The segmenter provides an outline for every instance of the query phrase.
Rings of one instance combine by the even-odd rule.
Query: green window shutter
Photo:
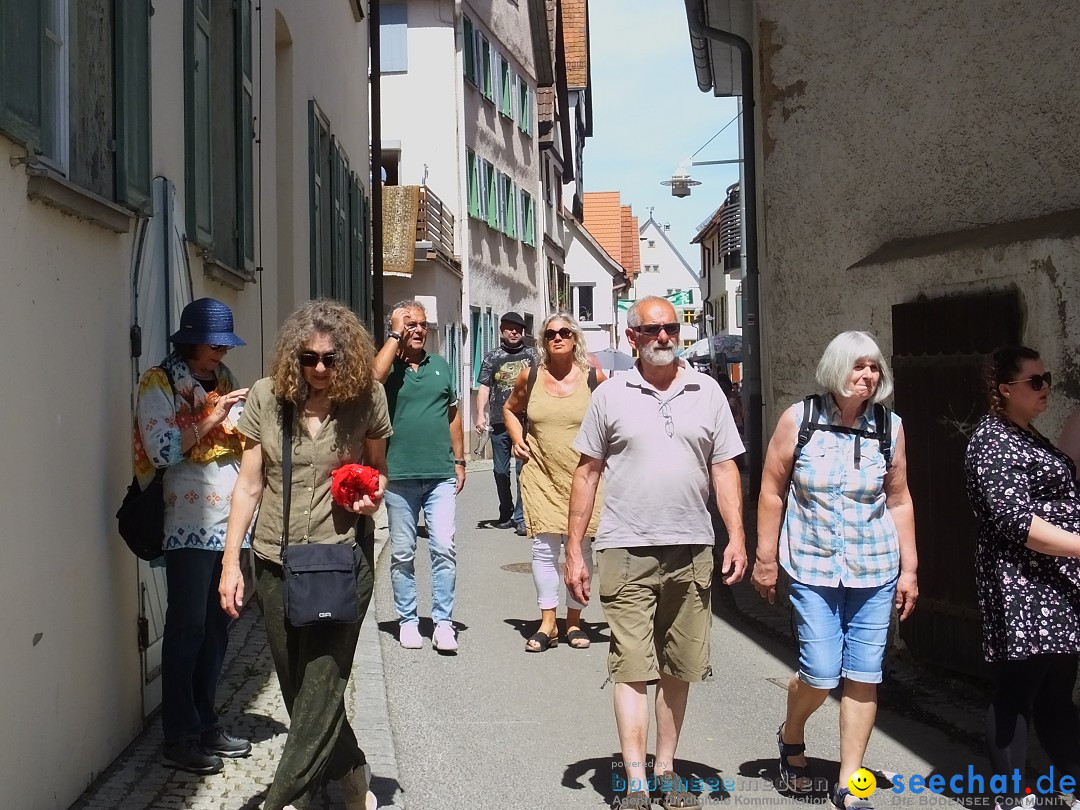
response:
[[[43,116],[43,63],[45,51],[45,3],[40,0],[0,0],[0,129],[13,140],[27,147],[28,151],[35,151],[41,147]]]
[[[504,115],[512,118],[513,114],[512,95],[512,82],[515,77],[508,64],[505,60],[502,60],[501,69],[501,87],[500,112]]]
[[[481,332],[482,328],[481,313],[479,309],[475,308],[470,308],[470,336],[472,343],[472,386],[474,389],[479,387],[479,376],[484,355],[483,349]]]
[[[365,190],[358,175],[353,172],[350,187],[350,228],[352,308],[371,330],[372,326],[372,312],[370,262],[368,243],[367,200]]]
[[[309,153],[310,203],[311,289],[311,296],[315,298],[328,293],[324,286],[322,215],[323,186],[326,181],[323,170],[326,158],[321,154],[322,128],[314,101],[309,101]]]
[[[211,34],[209,0],[186,0],[185,11],[185,153],[186,199],[188,235],[195,243],[207,248],[213,245],[213,234],[210,73]]]
[[[518,124],[520,129],[527,134],[532,135],[531,115],[532,109],[532,91],[526,83],[522,80],[520,86],[520,103],[519,120]]]
[[[465,78],[476,85],[475,64],[475,37],[474,28],[471,20],[467,17],[463,17],[463,66]]]
[[[528,245],[535,246],[535,224],[534,201],[531,195],[523,191],[522,210],[523,208],[523,229],[522,240]]]
[[[489,163],[488,168],[487,187],[486,191],[487,197],[487,213],[486,220],[488,225],[493,228],[498,228],[498,198],[496,170]]]
[[[117,201],[138,212],[150,213],[152,207],[151,120],[150,65],[150,0],[115,0],[115,71],[116,191]]]
[[[237,189],[237,202],[238,264],[243,264],[253,271],[255,258],[254,241],[254,224],[253,151],[254,137],[252,45],[252,0],[238,0],[235,21],[235,84],[237,99],[235,110],[236,119]]]
[[[487,100],[493,100],[492,77],[492,48],[489,41],[485,38],[481,37],[482,68],[481,85],[482,94]]]
[[[509,186],[507,196],[507,208],[505,217],[506,227],[506,235],[512,238],[518,238],[517,215],[517,197],[519,193],[518,187],[513,182],[509,182]]]
[[[487,161],[476,156],[478,185],[478,218],[486,221],[488,213],[488,180],[491,166]]]
[[[336,137],[332,137],[330,147],[331,204],[332,208],[331,230],[332,296],[341,303],[348,303],[352,300],[351,279],[349,263],[348,227],[349,207],[348,190],[346,183],[348,175],[348,163]]]
[[[468,216],[475,218],[479,218],[480,212],[480,188],[478,160],[474,152],[467,150],[466,158],[467,170],[468,204]]]

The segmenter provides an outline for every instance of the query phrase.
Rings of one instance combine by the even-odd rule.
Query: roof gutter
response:
[[[750,483],[750,501],[755,502],[760,492],[763,448],[763,428],[762,368],[760,346],[757,199],[754,76],[753,53],[750,43],[738,35],[709,26],[705,23],[704,0],[684,0],[691,34],[691,42],[708,40],[722,43],[737,49],[740,55],[741,76],[743,165],[744,180],[742,194],[746,238],[744,247],[745,261],[743,288],[744,323],[743,330],[743,352],[745,419],[744,423]],[[703,84],[699,68],[697,82],[704,93],[712,87],[711,71],[707,86]],[[699,67],[695,45],[695,68]]]
[[[703,92],[710,92],[713,88],[712,67],[710,54],[707,39],[695,30],[694,19],[698,17],[704,25],[704,6],[707,0],[686,0],[687,17],[690,22],[690,40],[698,88]]]

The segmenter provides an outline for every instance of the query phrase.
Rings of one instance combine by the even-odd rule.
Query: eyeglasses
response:
[[[659,408],[659,414],[665,419],[665,430],[668,437],[672,438],[674,434],[674,425],[669,402],[663,402]]]
[[[228,351],[231,347],[227,345],[210,344],[210,349],[215,352],[220,351]]]
[[[429,327],[429,322],[425,321],[422,321],[413,323],[405,325],[408,328],[427,331]]]
[[[1007,385],[1013,385],[1027,382],[1033,391],[1040,391],[1044,385],[1048,387],[1052,385],[1052,373],[1048,371],[1041,375],[1032,375],[1031,377],[1004,383]]]
[[[545,330],[544,335],[545,340],[551,341],[558,337],[564,340],[567,340],[574,336],[572,331],[568,328],[565,327],[558,330],[550,329]]]
[[[681,326],[679,323],[667,323],[665,324],[650,324],[634,327],[634,330],[650,337],[658,337],[662,330],[669,336],[675,336],[679,334]]]
[[[329,369],[334,367],[338,356],[336,352],[321,354],[314,352],[301,352],[298,359],[301,366],[309,368],[316,367],[321,361],[325,368]]]

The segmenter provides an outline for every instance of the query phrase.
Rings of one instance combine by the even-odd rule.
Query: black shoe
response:
[[[232,736],[225,732],[220,726],[210,731],[202,734],[199,742],[200,746],[205,752],[223,757],[234,758],[244,757],[251,753],[252,746],[248,740]]]
[[[204,751],[195,740],[186,740],[163,746],[161,762],[166,766],[197,774],[213,774],[222,771],[224,767],[223,760],[218,756]]]
[[[498,529],[507,529],[516,528],[516,525],[512,519],[505,519],[507,520],[502,520],[494,524],[494,527]]]

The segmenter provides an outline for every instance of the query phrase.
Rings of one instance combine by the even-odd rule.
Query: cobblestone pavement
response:
[[[229,651],[218,693],[222,721],[228,730],[253,741],[251,757],[226,761],[222,773],[210,776],[197,776],[162,766],[159,761],[162,734],[159,716],[88,789],[70,810],[139,810],[155,808],[184,808],[188,810],[256,810],[271,782],[288,729],[288,716],[275,678],[260,611],[251,603],[233,627]],[[383,668],[373,601],[360,633],[347,700],[348,714],[373,771],[372,788],[379,800],[379,808],[403,808],[394,745],[388,717]],[[327,810],[344,806],[336,782],[322,790],[311,810]],[[378,561],[386,542],[385,518],[381,519],[374,552]],[[388,560],[377,563],[377,576],[383,576]]]

